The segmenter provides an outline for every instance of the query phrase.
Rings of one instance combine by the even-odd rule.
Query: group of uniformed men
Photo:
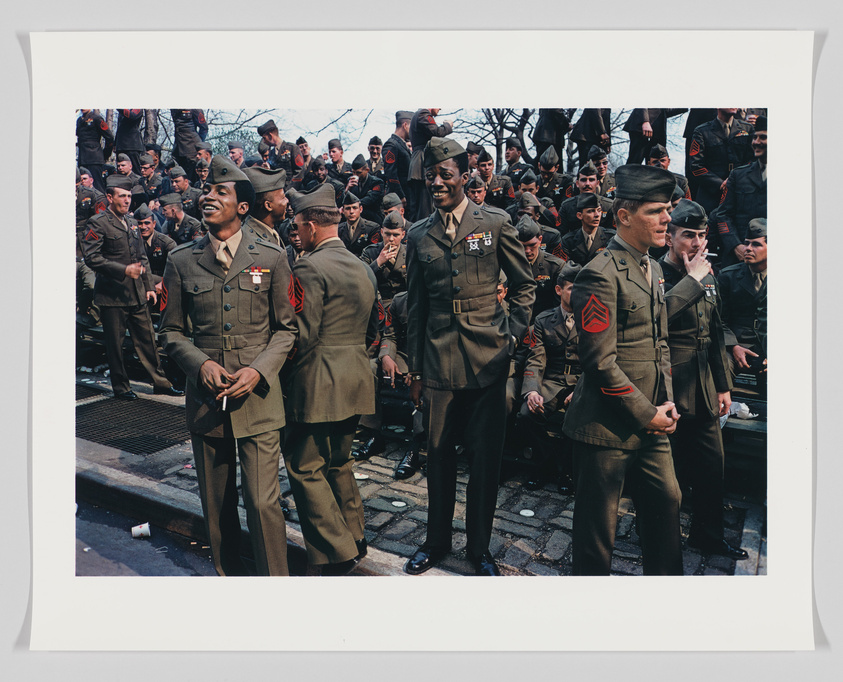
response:
[[[231,141],[229,157],[212,155],[202,110],[172,110],[176,139],[171,162],[163,165],[158,144],[139,145],[142,110],[120,110],[116,137],[96,110],[83,110],[78,121],[77,230],[78,309],[83,323],[102,323],[115,399],[134,400],[122,356],[126,326],[157,393],[183,395],[163,374],[155,345],[151,312],[160,313],[160,345],[186,376],[186,407],[208,536],[219,575],[245,575],[240,555],[235,466],[240,459],[243,495],[257,569],[261,575],[287,575],[285,530],[277,474],[282,449],[311,564],[323,575],[345,575],[367,554],[363,512],[351,465],[384,449],[376,386],[404,387],[409,403],[424,410],[424,422],[396,468],[396,478],[408,478],[420,468],[421,433],[427,436],[428,538],[404,566],[410,575],[424,572],[449,553],[456,492],[456,452],[461,445],[471,463],[466,499],[467,553],[478,575],[500,575],[489,548],[506,432],[524,434],[537,463],[524,485],[535,490],[552,480],[575,497],[573,573],[605,576],[610,570],[619,499],[624,491],[634,499],[646,574],[681,574],[680,488],[694,492],[689,546],[741,560],[747,553],[723,539],[723,449],[719,418],[729,413],[734,374],[750,370],[763,388],[766,369],[766,118],[764,110],[690,110],[699,122],[688,137],[688,178],[669,172],[665,119],[687,110],[635,109],[624,127],[631,139],[628,163],[609,172],[608,110],[585,110],[572,130],[565,110],[541,110],[535,167],[522,162],[523,140],[507,139],[505,171],[495,175],[493,158],[481,145],[452,140],[452,123],[437,123],[438,108],[396,112],[394,132],[383,145],[376,136],[349,165],[339,140],[330,140],[327,165],[300,136],[295,145],[282,140],[272,119],[259,126],[259,157],[247,159],[242,141]],[[575,178],[559,172],[561,143],[568,130],[581,155]],[[549,438],[554,423],[564,431],[564,440]],[[117,154],[113,173],[105,164],[115,146]],[[356,432],[362,445],[351,451]]]

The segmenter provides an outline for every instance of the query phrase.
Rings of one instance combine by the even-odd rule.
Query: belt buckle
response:
[[[453,313],[456,314],[460,314],[462,313],[461,306],[461,301],[457,299],[452,300]]]
[[[222,338],[223,343],[222,344],[224,351],[229,351],[233,349],[231,342],[231,335],[223,335]]]

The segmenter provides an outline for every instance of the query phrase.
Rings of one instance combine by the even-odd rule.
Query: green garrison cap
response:
[[[383,142],[378,136],[374,136],[369,140],[368,145],[378,145],[382,146]]]
[[[650,159],[654,159],[669,158],[669,154],[664,146],[660,144],[655,144],[650,150],[648,158]]]
[[[342,150],[344,149],[340,140],[336,138],[334,138],[328,141],[328,150],[336,148]]]
[[[116,188],[131,191],[133,186],[133,182],[128,176],[116,174],[112,174],[106,180],[106,188]]]
[[[471,177],[466,186],[466,189],[485,189],[487,186],[486,182],[478,175]]]
[[[144,148],[148,151],[155,151],[160,156],[162,150],[161,146],[156,143],[146,143]]]
[[[170,193],[168,194],[162,195],[159,199],[161,206],[174,205],[182,205],[182,198],[180,194],[174,193]]]
[[[522,215],[517,224],[516,223],[516,228],[519,241],[523,242],[527,242],[542,235],[542,231],[540,226],[534,219],[527,215]]]
[[[143,154],[139,156],[139,160],[141,165],[154,165],[154,160],[152,156],[148,154]]]
[[[596,193],[585,193],[577,195],[576,208],[578,212],[588,208],[596,208],[600,206],[599,198]]]
[[[389,229],[398,229],[405,230],[405,224],[404,217],[397,211],[393,211],[385,217],[382,224],[382,228]]]
[[[472,154],[478,154],[484,150],[482,146],[473,141],[469,141],[466,146],[467,153]]]
[[[493,158],[484,148],[478,153],[477,164],[493,160]]]
[[[153,215],[146,203],[142,203],[133,213],[133,217],[137,220],[140,221],[148,219],[153,217]]]
[[[200,170],[209,169],[210,165],[208,161],[205,159],[200,159],[195,163],[195,168],[196,170]]]
[[[272,131],[277,131],[278,129],[273,119],[272,118],[258,127],[257,131],[260,136],[263,136]]]
[[[757,116],[755,121],[754,126],[755,131],[767,131],[767,127],[768,123],[766,116]]]
[[[403,121],[407,120],[407,121],[411,120],[414,114],[415,113],[411,111],[401,110],[396,112],[395,116],[396,124],[397,125],[401,124]]]
[[[557,152],[552,144],[543,152],[539,159],[539,163],[546,169],[549,169],[559,164],[559,157]]]
[[[699,204],[693,201],[683,198],[677,205],[670,216],[670,223],[680,228],[695,230],[705,230],[707,227],[707,217],[704,208]]]
[[[563,282],[569,281],[574,282],[577,276],[582,269],[582,265],[581,265],[569,260],[565,264],[560,271],[556,283],[561,286]]]
[[[596,145],[592,145],[588,153],[588,160],[599,160],[607,157],[606,151],[600,147]]]
[[[519,208],[537,207],[541,205],[539,201],[533,194],[528,192],[523,192],[519,200]]]
[[[746,238],[753,239],[761,237],[767,237],[767,218],[756,218],[749,221]]]
[[[352,205],[360,202],[360,198],[351,192],[346,192],[343,201],[343,206]]]
[[[168,175],[172,178],[182,177],[187,175],[185,169],[177,165],[171,168]]]
[[[676,185],[675,176],[669,171],[659,167],[633,164],[626,164],[618,168],[615,173],[616,186],[615,197],[617,198],[645,202],[670,202]]]
[[[523,150],[522,145],[519,139],[514,136],[512,136],[506,140],[505,145],[506,148],[515,148],[521,151]]]
[[[362,168],[367,165],[366,159],[364,158],[362,154],[358,154],[352,162],[352,170],[356,170]]]
[[[336,209],[336,201],[335,192],[333,186],[323,183],[309,191],[298,191],[292,188],[287,194],[295,213],[299,213],[310,208],[317,208]]]
[[[535,174],[532,169],[527,169],[522,175],[519,181],[520,185],[524,185],[539,182]]]
[[[593,162],[590,160],[580,168],[577,175],[584,175],[588,176],[597,174],[597,169]]]
[[[195,144],[196,151],[201,150],[212,152],[212,147],[209,143],[202,141],[204,142],[199,142]]]
[[[228,182],[249,181],[249,178],[227,157],[219,155],[215,155],[212,159],[207,182],[211,184],[218,184]]]
[[[286,181],[286,171],[283,169],[268,169],[258,166],[254,166],[248,168],[243,171],[251,183],[257,195],[279,189],[284,189]]]
[[[266,144],[263,140],[261,140],[258,145],[258,152],[261,156],[262,155],[267,152],[270,151],[270,146]]]
[[[430,139],[424,149],[424,167],[429,167],[446,160],[457,157],[461,154],[466,153],[464,148],[454,140],[446,137],[435,137]]]
[[[236,149],[240,149],[245,150],[245,142],[242,140],[232,140],[228,142],[228,149],[231,150]]]
[[[671,201],[677,201],[685,198],[685,192],[683,188],[677,183],[675,188],[671,197]]]
[[[131,162],[131,160],[129,156],[123,153],[117,155],[117,161],[118,163],[123,162]]]
[[[296,145],[307,144],[307,143],[306,139],[302,136],[299,136],[297,140],[296,141]]]
[[[80,183],[81,181],[81,173],[79,167],[76,167],[76,183]]]
[[[392,208],[398,206],[402,206],[402,201],[400,197],[395,193],[388,193],[383,197],[381,205],[382,209],[387,209]]]

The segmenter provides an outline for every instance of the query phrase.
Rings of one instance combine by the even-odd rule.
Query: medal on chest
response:
[[[716,284],[704,284],[705,293],[706,297],[710,298],[716,295]]]
[[[270,273],[269,269],[263,268],[263,269],[257,266],[253,266],[243,271],[245,273],[251,275],[253,285],[254,284],[260,284],[262,280],[262,275]]]
[[[659,290],[663,297],[665,294],[665,288],[664,284],[665,282],[664,278],[659,278],[658,282]]]

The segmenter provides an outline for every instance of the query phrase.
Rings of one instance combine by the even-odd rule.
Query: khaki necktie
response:
[[[456,222],[454,217],[452,213],[449,212],[445,214],[445,233],[448,238],[453,242],[456,232]]]
[[[731,125],[729,124],[724,124],[724,130],[727,137],[730,135]]]
[[[592,234],[586,234],[585,236],[586,250],[589,251],[591,250],[594,238],[593,232]]]
[[[647,281],[648,285],[652,286],[651,274],[649,264],[649,257],[645,255],[641,260],[640,265]]]
[[[756,292],[759,291],[763,283],[763,279],[762,275],[759,271],[758,273],[754,273],[754,287]]]
[[[570,332],[574,327],[575,322],[574,317],[571,313],[566,316],[565,323],[566,329]]]
[[[215,259],[227,273],[233,260],[228,249],[226,242],[222,242],[217,251]]]

